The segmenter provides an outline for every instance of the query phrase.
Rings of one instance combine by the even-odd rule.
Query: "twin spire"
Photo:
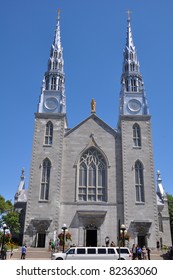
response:
[[[122,73],[122,77],[121,82],[126,92],[138,92],[138,93],[143,91],[143,84],[142,77],[140,73],[140,67],[139,62],[137,58],[137,54],[135,46],[133,40],[130,18],[129,13],[128,15],[127,24],[127,28],[126,43],[124,51],[124,57]]]
[[[51,47],[50,56],[48,63],[48,67],[47,71],[44,76],[42,87],[42,91],[39,104],[38,111],[40,113],[66,113],[66,107],[65,84],[64,64],[63,55],[63,49],[61,44],[60,21],[60,10],[58,10],[58,14],[57,18],[56,27],[53,43]],[[144,85],[140,71],[140,67],[135,46],[133,40],[130,17],[130,11],[128,11],[127,26],[126,45],[125,43],[123,66],[121,80],[120,105],[120,115],[128,114],[125,107],[129,99],[126,97],[130,94],[130,98],[134,97],[137,98],[135,101],[131,102],[132,106],[139,106],[140,102],[142,110],[137,114],[145,115],[148,114],[148,107],[144,89]],[[96,110],[92,110],[92,112]]]
[[[140,72],[140,65],[137,56],[137,52],[134,44],[131,26],[130,11],[128,11],[127,25],[126,42],[124,51],[123,56],[123,63],[121,79],[120,105],[120,115],[136,115],[148,115],[149,113],[147,102],[147,99],[145,94],[144,85],[141,73]]]
[[[65,84],[64,64],[63,55],[63,49],[61,44],[60,21],[60,10],[58,10],[58,14],[57,18],[56,27],[53,43],[51,47],[50,53],[50,57],[48,61],[48,68],[46,73],[45,73],[42,85],[42,90],[38,109],[38,113],[47,113],[51,114],[52,113],[65,114],[66,112],[66,107]]]

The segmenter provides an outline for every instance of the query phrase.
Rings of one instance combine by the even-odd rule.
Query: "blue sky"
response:
[[[66,82],[67,112],[69,128],[73,127],[90,115],[90,103],[93,97],[97,102],[97,115],[112,127],[117,128],[119,104],[120,80],[123,58],[123,49],[125,45],[127,18],[127,9],[132,10],[131,21],[133,35],[148,100],[152,122],[153,147],[155,166],[155,174],[159,168],[166,192],[173,194],[173,166],[172,162],[173,156],[173,136],[172,113],[173,99],[172,72],[173,58],[172,54],[173,46],[173,36],[172,32],[173,20],[173,0],[68,0],[1,0],[0,19],[0,31],[1,37],[0,52],[1,132],[0,143],[1,151],[0,194],[7,199],[13,199],[20,181],[21,169],[25,168],[26,186],[28,186],[34,124],[34,114],[37,110],[41,85],[44,73],[47,69],[47,63],[56,25],[57,9],[61,8],[61,38],[64,51]]]

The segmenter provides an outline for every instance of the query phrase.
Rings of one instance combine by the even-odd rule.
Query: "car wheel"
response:
[[[59,257],[57,258],[55,259],[57,260],[63,260],[63,258]]]

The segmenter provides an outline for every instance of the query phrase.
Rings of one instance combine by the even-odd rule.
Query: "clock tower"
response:
[[[155,196],[155,187],[153,154],[150,116],[147,102],[147,98],[145,93],[143,80],[140,71],[139,63],[136,50],[133,40],[129,11],[128,13],[126,42],[123,57],[124,55],[121,82],[119,115],[119,121],[118,126],[121,137],[122,157],[123,190],[123,195],[124,207],[123,205],[124,224],[129,224],[129,232],[134,239],[138,236],[138,243],[144,244],[146,240],[145,239],[150,230],[152,221],[153,232],[155,237],[158,238],[159,233],[157,215],[157,208]]]
[[[31,166],[29,185],[27,207],[25,222],[25,238],[26,242],[30,242],[29,237],[32,231],[34,243],[41,247],[49,242],[48,234],[57,231],[59,226],[60,206],[61,178],[63,147],[63,143],[65,131],[67,127],[66,107],[65,84],[63,49],[61,44],[60,29],[60,11],[58,11],[55,33],[52,45],[51,44],[50,56],[48,62],[48,67],[43,79],[37,112],[35,114],[34,136],[33,140]]]

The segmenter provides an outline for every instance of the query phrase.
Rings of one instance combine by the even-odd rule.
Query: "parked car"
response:
[[[130,248],[124,247],[72,247],[63,252],[53,253],[51,259],[54,260],[86,260],[84,259],[92,260],[96,259],[109,260],[130,260],[131,258],[131,253],[129,249]]]

